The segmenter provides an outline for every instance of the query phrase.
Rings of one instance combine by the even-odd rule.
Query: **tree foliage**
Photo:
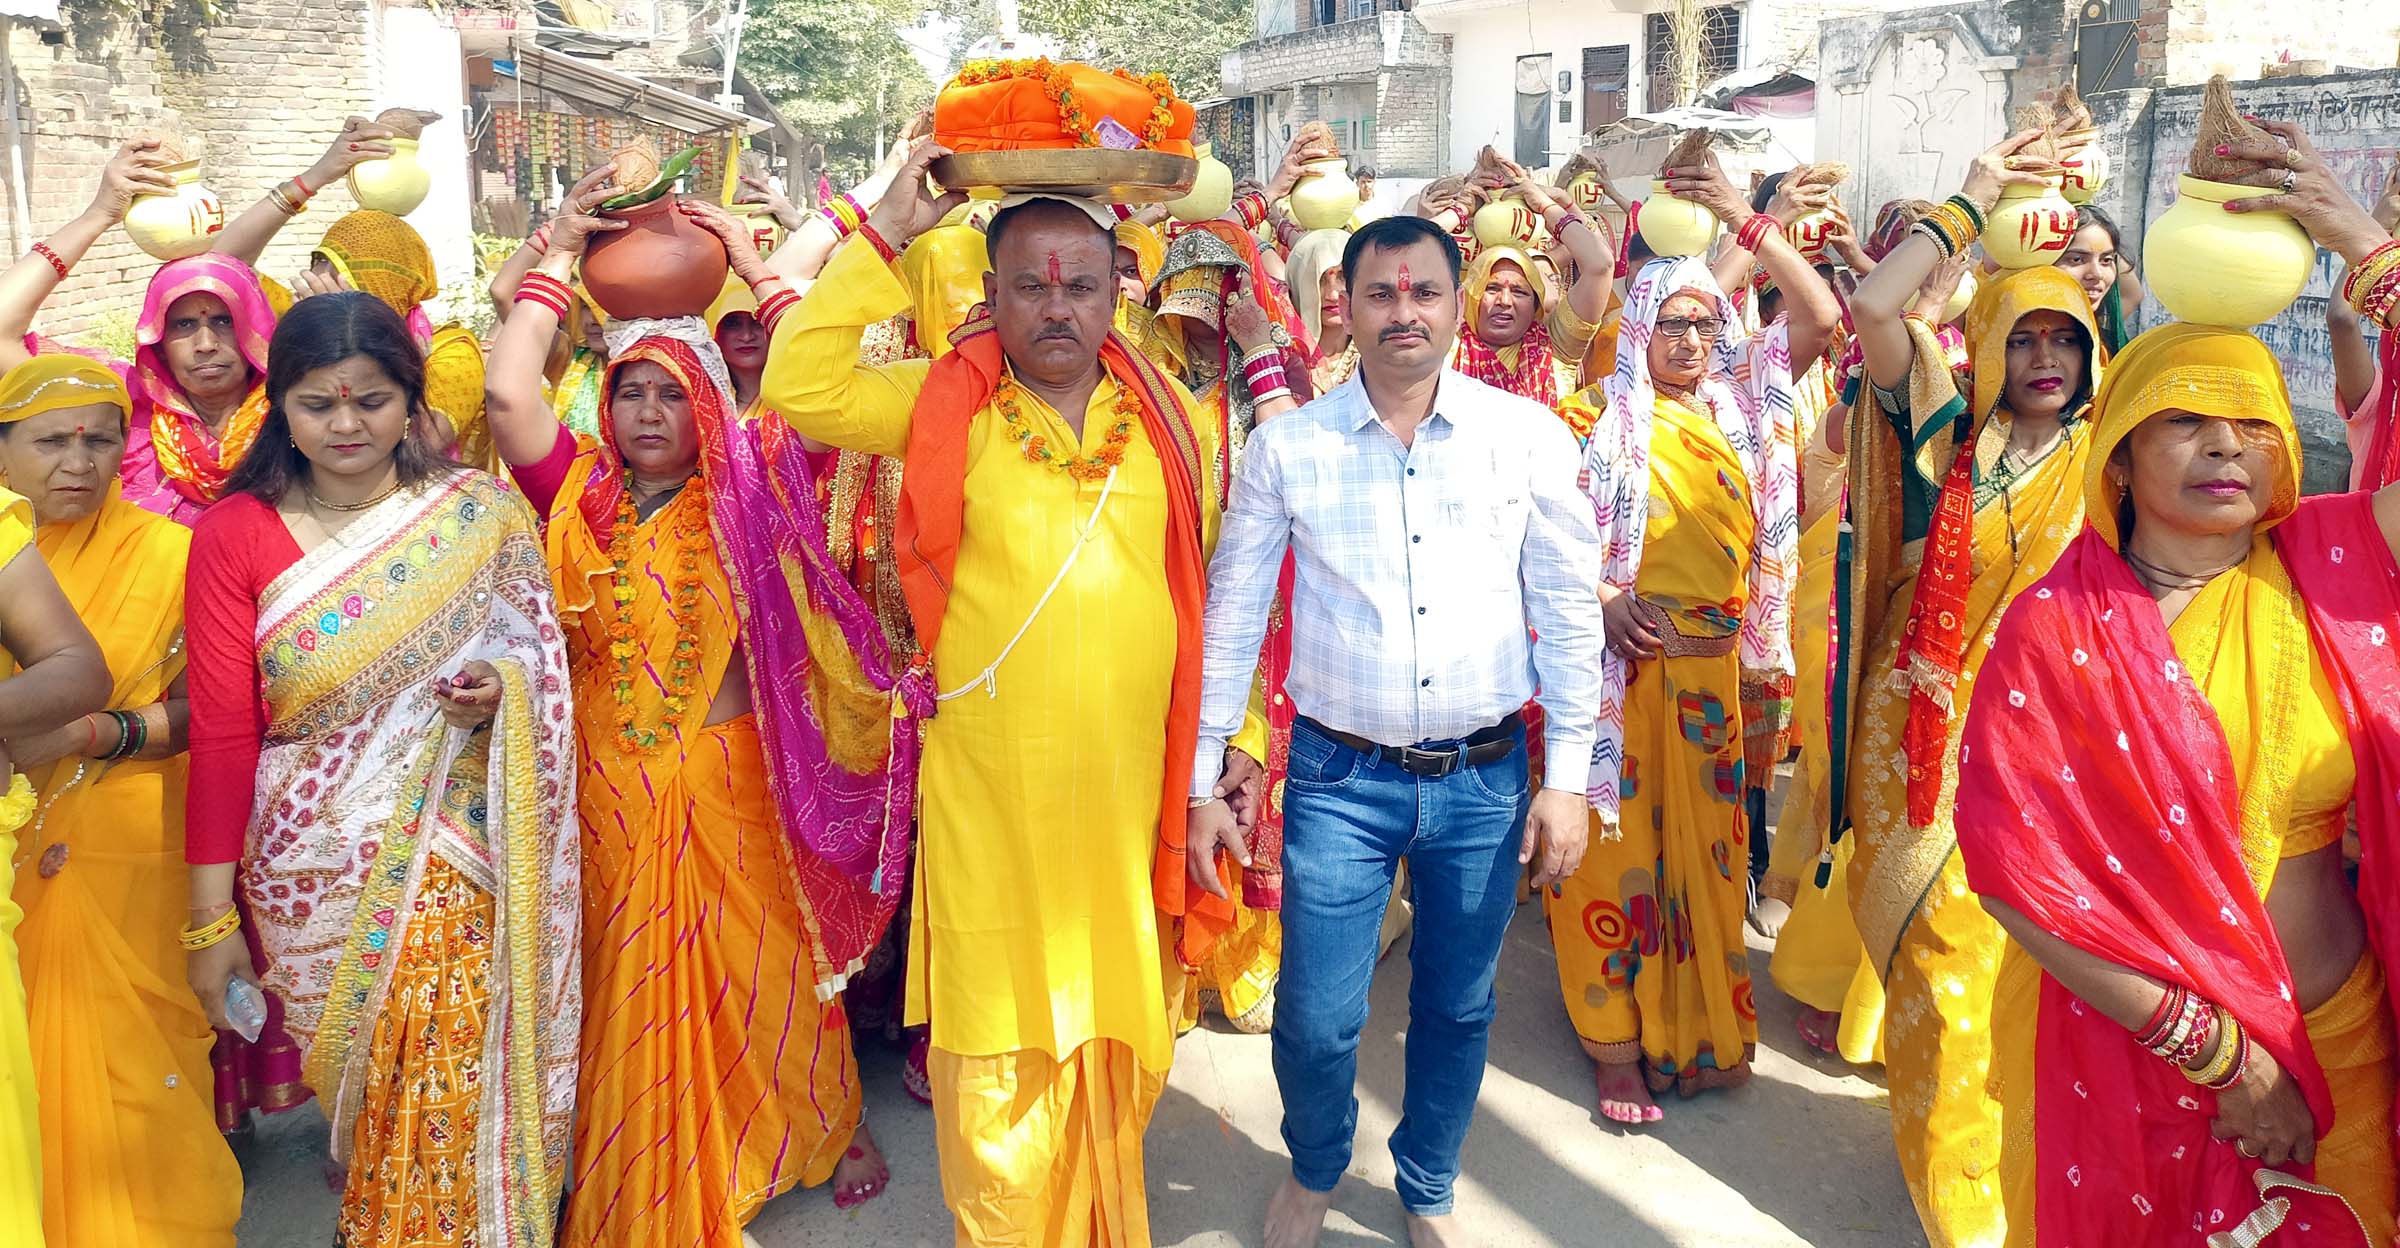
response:
[[[793,126],[825,146],[827,167],[836,183],[863,177],[880,155],[873,150],[879,122],[886,141],[931,97],[933,86],[899,35],[922,14],[922,0],[751,0],[738,61],[743,73],[773,100]],[[878,85],[884,98],[881,114],[877,112]]]
[[[1165,71],[1185,99],[1205,99],[1218,93],[1221,55],[1251,37],[1253,18],[1251,0],[1170,0],[1166,3],[1127,4],[1122,0],[1019,0],[1021,33],[1058,40],[1066,56],[1105,68],[1123,67],[1142,72]],[[955,23],[953,61],[975,41],[998,31],[995,0],[941,0],[940,14]]]

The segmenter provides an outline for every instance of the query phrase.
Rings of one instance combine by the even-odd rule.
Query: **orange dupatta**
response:
[[[1166,739],[1162,804],[1152,882],[1158,910],[1184,920],[1177,954],[1192,966],[1233,922],[1231,903],[1187,886],[1185,831],[1187,801],[1199,725],[1201,629],[1207,570],[1202,547],[1202,471],[1197,437],[1169,382],[1156,365],[1112,330],[1099,353],[1101,365],[1121,385],[1132,387],[1141,399],[1144,430],[1171,469],[1164,474],[1169,514],[1164,564],[1177,630]],[[914,407],[903,471],[895,547],[901,583],[919,637],[919,663],[930,664],[947,608],[960,541],[968,427],[988,404],[1006,365],[989,309],[979,306],[951,337],[953,349],[933,365]]]

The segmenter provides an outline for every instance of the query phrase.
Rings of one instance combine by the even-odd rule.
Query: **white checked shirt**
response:
[[[1287,543],[1296,554],[1292,664],[1284,691],[1298,712],[1332,729],[1390,746],[1452,740],[1498,723],[1539,691],[1546,722],[1546,786],[1583,793],[1601,694],[1602,616],[1598,595],[1602,553],[1591,503],[1577,486],[1580,454],[1571,433],[1550,409],[1445,369],[1431,413],[1406,448],[1375,413],[1360,376],[1294,412],[1261,423],[1249,439],[1212,563],[1206,608],[1201,725],[1191,796],[1206,797],[1220,776],[1226,740],[1241,726]]]

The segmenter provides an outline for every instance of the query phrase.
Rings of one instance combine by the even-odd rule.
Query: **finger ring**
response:
[[[2237,1142],[2237,1151],[2245,1157],[2256,1158],[2260,1153],[2246,1138]]]
[[[2300,150],[2287,144],[2283,156],[2283,163],[2290,169],[2296,170],[2301,169],[2304,157]]]
[[[2282,193],[2289,194],[2295,190],[2298,180],[2298,172],[2294,169],[2287,169],[2281,183]]]

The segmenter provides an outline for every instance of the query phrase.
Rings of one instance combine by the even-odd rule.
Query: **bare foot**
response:
[[[1421,1215],[1410,1213],[1406,1219],[1412,1248],[1454,1248],[1467,1242],[1459,1230],[1455,1214]]]
[[[1650,1095],[1641,1065],[1638,1061],[1629,1063],[1598,1063],[1596,1076],[1599,1112],[1604,1119],[1625,1125],[1636,1126],[1663,1121],[1663,1114]]]
[[[1772,939],[1778,936],[1781,928],[1790,919],[1791,905],[1782,899],[1761,897],[1754,904],[1748,917],[1749,926],[1762,937]]]
[[[1288,1176],[1271,1199],[1265,1226],[1265,1248],[1311,1248],[1318,1243],[1331,1202],[1332,1192],[1316,1192],[1302,1186],[1296,1179]]]
[[[1796,1018],[1796,1029],[1802,1041],[1810,1050],[1827,1055],[1839,1056],[1838,1037],[1840,1018],[1839,1013],[1802,1006]]]
[[[833,1200],[837,1209],[847,1210],[858,1206],[880,1194],[889,1186],[889,1169],[866,1124],[862,1121],[854,1134],[843,1159],[837,1163],[832,1179]]]

